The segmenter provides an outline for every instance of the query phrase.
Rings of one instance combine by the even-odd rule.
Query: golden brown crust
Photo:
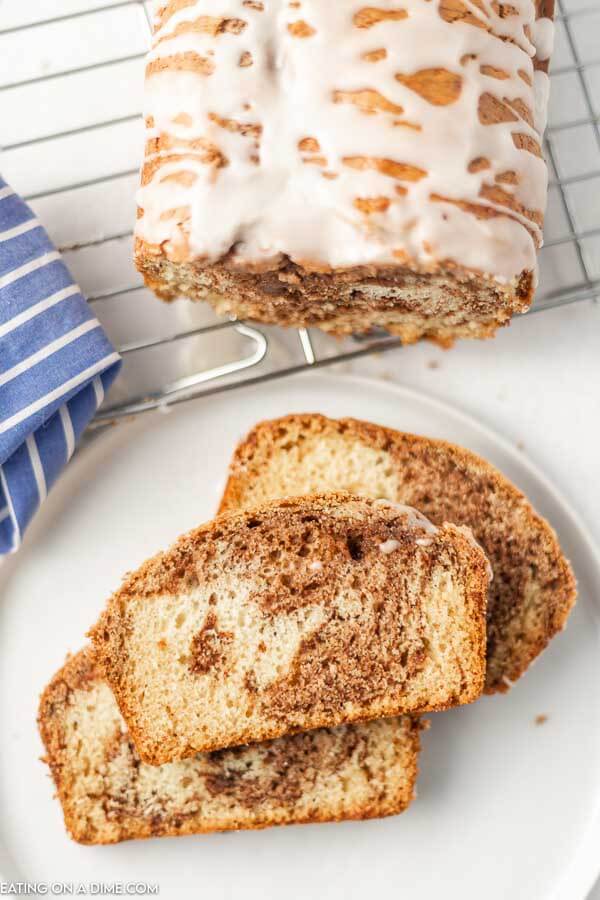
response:
[[[357,729],[345,727],[280,739],[260,748],[238,748],[152,771],[152,791],[144,796],[144,768],[128,736],[119,725],[118,716],[110,723],[114,728],[103,731],[98,719],[108,711],[99,707],[98,690],[104,685],[91,648],[87,648],[68,660],[41,695],[38,722],[67,829],[73,839],[84,844],[108,844],[131,839],[206,833],[222,830],[257,829],[279,824],[295,824],[388,816],[403,812],[413,799],[422,723],[408,717],[385,723],[382,729],[377,723]],[[337,778],[349,772],[358,773],[368,786],[341,803],[327,793],[328,777],[335,788]],[[174,802],[174,784],[189,782],[190,803]],[[80,716],[81,706],[92,705],[96,717],[91,734]],[[324,776],[318,802],[306,805],[307,793],[315,789],[315,778]],[[82,737],[76,748],[71,741],[74,727]],[[257,767],[257,749],[263,754]],[[81,694],[90,696],[83,705]],[[210,805],[215,797],[221,805]]]
[[[235,744],[268,740],[299,731],[403,714],[439,710],[478,699],[485,680],[485,613],[488,579],[487,560],[469,535],[449,524],[432,534],[407,526],[404,511],[346,494],[333,494],[275,501],[252,512],[222,517],[185,535],[167,552],[156,556],[127,578],[90,633],[100,664],[143,761],[155,765]],[[215,567],[230,572],[241,566],[240,582],[263,584],[265,604],[273,583],[281,601],[289,590],[291,604],[299,611],[304,601],[325,611],[318,638],[301,640],[288,668],[250,703],[257,712],[221,734],[219,722],[208,733],[206,724],[194,730],[174,723],[172,708],[160,739],[150,733],[153,727],[147,713],[141,713],[135,674],[137,656],[131,654],[134,608],[141,602],[170,597],[213,583]],[[432,625],[419,637],[419,617],[426,619],[425,590],[433,573],[444,567],[464,593],[464,607],[455,620],[462,656],[450,683],[440,675],[420,677]],[[373,606],[362,605],[360,635],[325,597],[326,580],[338,577],[363,587]],[[304,532],[314,527],[314,541],[322,561],[324,578],[308,585],[297,583],[293,573],[274,583],[283,563],[302,559]],[[403,628],[378,631],[388,606],[395,609]],[[423,596],[408,589],[407,564],[414,570],[418,560]],[[446,664],[450,672],[455,665],[455,650],[447,648]],[[331,680],[328,672],[338,658],[341,678]],[[273,553],[282,555],[272,573],[267,561]],[[395,552],[389,555],[380,549],[391,538]],[[387,573],[383,583],[375,582],[374,570]],[[392,590],[387,577],[395,577],[397,588]],[[253,694],[252,683],[245,681],[245,692]],[[270,614],[267,608],[262,615],[267,622]],[[367,639],[370,630],[374,636],[371,645]],[[222,548],[215,562],[216,545]],[[426,536],[423,547],[415,544]],[[329,560],[328,542],[333,542]]]
[[[522,493],[491,465],[470,451],[446,442],[400,432],[354,419],[331,420],[318,414],[290,415],[257,425],[235,451],[220,508],[221,513],[246,507],[253,480],[268,477],[268,461],[287,440],[293,442],[296,434],[318,437],[331,432],[388,454],[399,479],[399,495],[391,498],[417,507],[434,522],[451,521],[469,526],[490,559],[494,573],[488,601],[487,693],[504,692],[519,678],[565,624],[576,599],[576,583],[572,570],[550,525],[536,513]]]
[[[63,725],[63,717],[73,691],[89,691],[100,676],[91,648],[87,648],[74,656],[68,658],[64,665],[45,688],[40,698],[37,722],[46,753],[42,760],[48,764],[63,811],[66,829],[74,839],[83,843],[93,842],[85,839],[85,831],[82,827],[71,800],[73,781],[74,776],[65,757],[65,743]]]

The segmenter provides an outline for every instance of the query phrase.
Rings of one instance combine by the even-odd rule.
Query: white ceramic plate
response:
[[[0,722],[2,753],[0,764],[0,868],[5,878],[77,883],[146,881],[159,884],[161,898],[346,898],[354,897],[467,900],[583,900],[597,872],[600,831],[600,713],[597,697],[600,674],[600,563],[590,539],[567,504],[522,453],[463,414],[407,389],[350,377],[311,375],[184,405],[168,415],[158,414],[107,430],[77,456],[43,508],[19,554],[0,568]],[[121,575],[214,512],[235,441],[259,419],[294,411],[320,411],[334,416],[350,415],[461,443],[490,459],[526,492],[540,512],[552,522],[579,578],[580,600],[567,629],[509,695],[484,699],[470,707],[436,716],[424,740],[418,798],[406,815],[382,821],[284,828],[255,832],[128,843],[108,848],[84,848],[68,841],[45,767],[38,760],[42,750],[35,726],[38,693],[70,650],[75,652]],[[540,713],[549,716],[544,726],[533,723]]]

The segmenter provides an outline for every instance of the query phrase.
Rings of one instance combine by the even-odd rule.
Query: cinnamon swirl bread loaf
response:
[[[166,300],[181,295],[209,301],[220,312],[282,325],[319,327],[340,334],[381,326],[409,341],[426,336],[447,344],[457,337],[486,337],[530,305],[536,282],[536,250],[540,246],[548,176],[541,149],[548,89],[547,66],[552,44],[552,0],[382,0],[371,6],[357,0],[284,2],[277,0],[170,0],[157,5],[153,45],[146,65],[146,150],[139,193],[135,257],[148,285]]]

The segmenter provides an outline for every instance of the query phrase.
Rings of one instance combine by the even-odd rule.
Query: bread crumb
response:
[[[540,726],[544,724],[548,721],[548,715],[544,714],[539,714],[535,717],[534,721],[536,726]]]
[[[517,441],[516,445],[518,450],[522,451],[525,451],[525,445],[523,441]]]
[[[432,370],[435,370],[440,368],[440,363],[436,360],[431,360],[427,362],[427,367]]]

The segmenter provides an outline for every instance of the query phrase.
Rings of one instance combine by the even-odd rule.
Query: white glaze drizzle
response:
[[[400,547],[400,542],[394,539],[389,539],[379,544],[379,550],[385,555],[389,555]]]
[[[406,517],[406,527],[419,529],[433,535],[437,533],[438,529],[423,513],[411,506],[395,502],[384,498],[380,498],[374,501],[375,505],[393,509]]]
[[[552,53],[554,45],[555,30],[553,22],[547,18],[541,18],[534,21],[531,26],[531,39],[536,49],[537,58],[541,61],[545,61],[549,59]]]
[[[155,43],[149,55],[145,112],[150,121],[148,138],[165,137],[170,145],[150,149],[145,185],[140,190],[137,236],[170,258],[215,261],[232,252],[232,262],[244,267],[272,265],[285,253],[294,261],[319,268],[392,263],[409,259],[426,268],[449,260],[505,283],[526,270],[535,270],[547,184],[546,164],[535,154],[514,146],[514,131],[538,146],[545,121],[548,77],[532,65],[537,46],[543,59],[551,50],[553,25],[548,19],[535,21],[534,0],[510,0],[516,14],[500,17],[492,0],[463,0],[464,9],[486,27],[442,19],[439,0],[380,0],[371,7],[389,14],[403,9],[407,16],[359,28],[353,20],[367,4],[353,1],[306,0],[293,4],[280,0],[249,4],[239,0],[199,0],[161,19],[174,4],[157,3]],[[459,95],[446,105],[433,105],[405,81],[424,69],[443,70],[461,79]],[[534,115],[534,126],[515,113],[513,121],[484,125],[477,114],[482,93],[510,103],[521,101]],[[375,167],[357,168],[361,159],[393,160],[426,173],[416,181],[393,177]],[[371,91],[403,111],[379,110],[368,115],[356,102],[340,101],[340,93]],[[243,27],[214,35],[187,29],[202,16],[239,20]],[[202,58],[213,73],[177,69],[166,58],[193,53]],[[201,139],[216,148],[227,164],[218,168],[182,142]],[[366,213],[355,202],[377,199],[386,210]],[[477,217],[456,202],[498,212],[495,217]],[[521,206],[509,209],[488,191],[498,189]],[[309,137],[318,141],[318,150],[299,150],[299,143]],[[469,172],[469,164],[477,158],[489,161],[489,168]],[[299,21],[313,31],[305,38],[291,33]],[[387,56],[373,63],[364,54],[384,48]],[[505,73],[503,79],[482,73],[480,66]],[[514,172],[517,185],[495,179]],[[241,55],[250,53],[252,64],[240,66]],[[393,123],[410,122],[421,130]]]

